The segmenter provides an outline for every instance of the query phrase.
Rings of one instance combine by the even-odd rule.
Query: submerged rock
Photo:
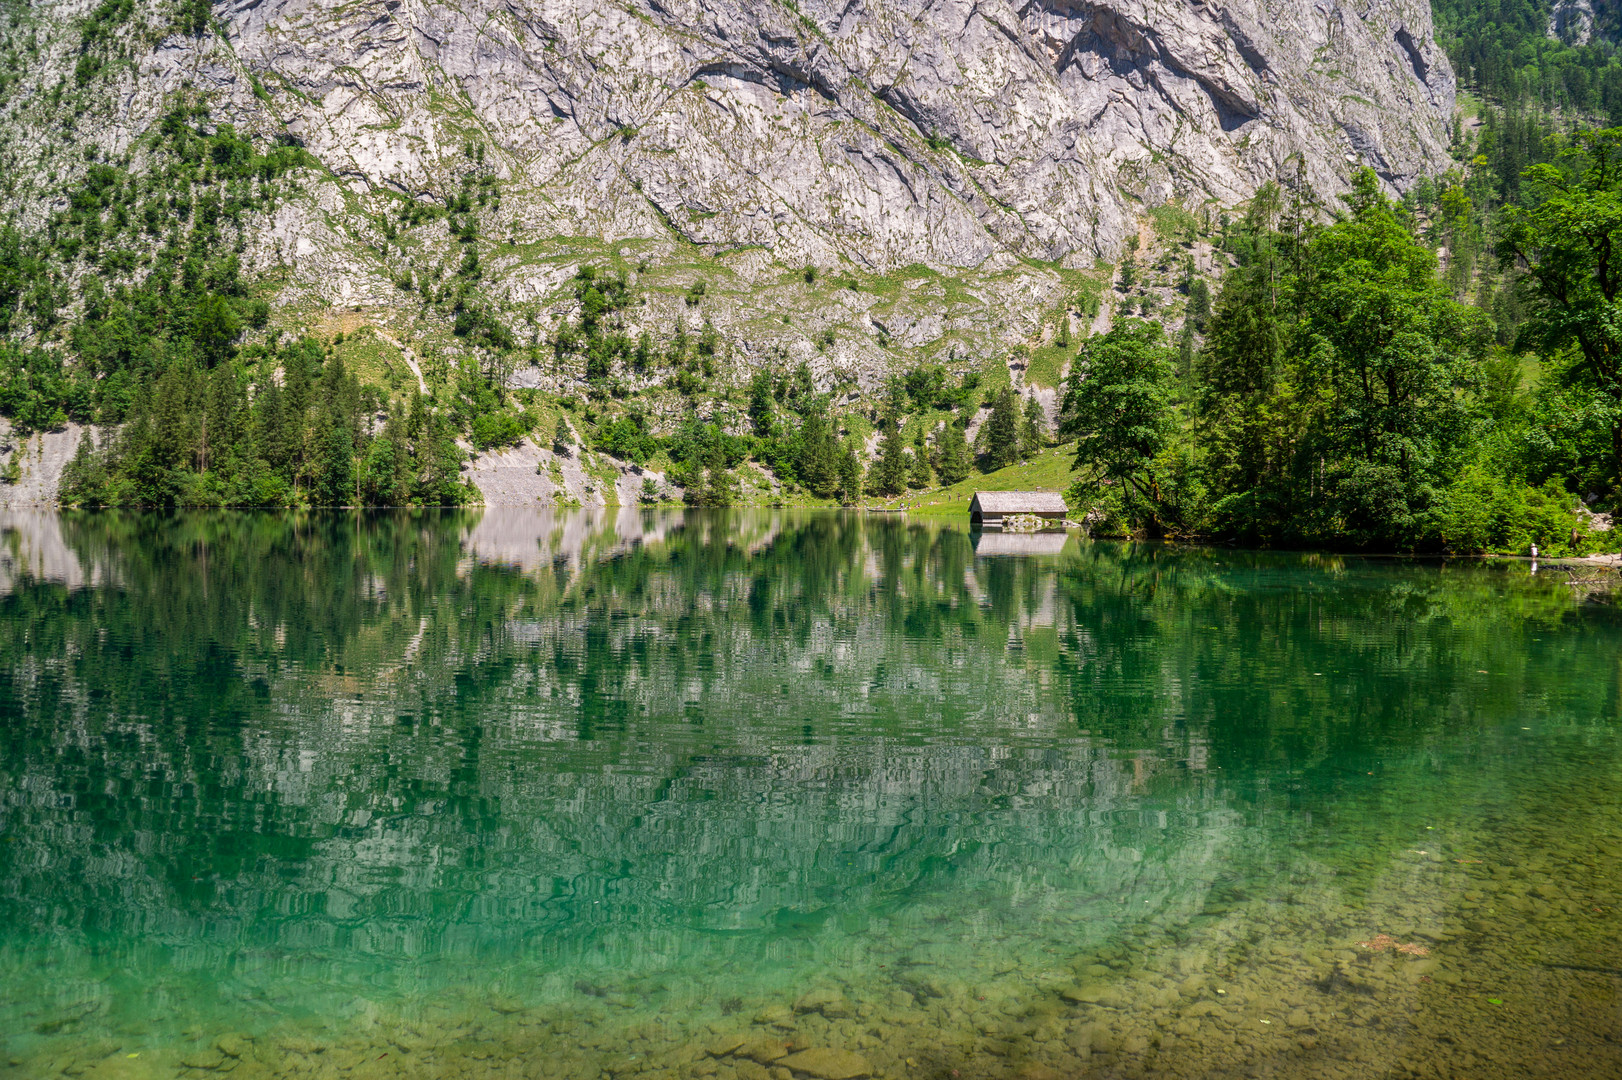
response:
[[[740,1034],[719,1036],[709,1042],[705,1048],[709,1054],[718,1057],[728,1056],[748,1042],[747,1038]]]
[[[762,1065],[768,1065],[785,1057],[789,1052],[789,1046],[779,1039],[771,1038],[761,1038],[748,1041],[734,1051],[734,1056],[747,1059]]]
[[[764,1007],[754,1015],[753,1021],[758,1024],[780,1024],[786,1021],[792,1021],[793,1015],[793,1010],[781,1004],[775,1004]]]
[[[780,1064],[796,1073],[802,1073],[820,1080],[856,1080],[872,1075],[872,1069],[867,1059],[856,1053],[844,1050],[828,1048],[813,1048],[783,1058]]]
[[[799,998],[794,1005],[794,1011],[798,1013],[819,1013],[829,1019],[838,1019],[847,1018],[853,1015],[853,1009],[850,1003],[837,991],[826,988],[813,990]]]
[[[1064,1000],[1073,1004],[1096,1004],[1108,1007],[1119,1007],[1123,999],[1121,993],[1113,987],[1094,984],[1085,984],[1063,988],[1059,992],[1059,996]]]

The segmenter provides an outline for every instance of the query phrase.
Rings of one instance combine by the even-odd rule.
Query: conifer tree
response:
[[[827,410],[826,398],[818,396],[807,401],[805,417],[800,430],[795,466],[801,481],[812,494],[820,498],[830,498],[837,492],[839,483],[839,452]]]
[[[859,501],[862,492],[863,470],[854,443],[847,442],[841,459],[839,472],[840,484],[839,496],[843,505],[853,505]]]
[[[883,434],[877,458],[868,477],[868,490],[877,495],[896,495],[905,490],[907,485],[908,465],[905,445],[899,429],[898,419],[891,414],[882,422]]]
[[[968,477],[972,469],[971,455],[962,428],[954,422],[947,422],[937,437],[937,467],[942,485],[950,486],[960,482]]]
[[[341,355],[335,355],[327,362],[319,387],[321,420],[311,496],[319,505],[346,505],[356,501],[354,458],[358,432],[359,390],[355,380],[348,373]]]
[[[102,457],[95,448],[88,426],[83,432],[74,456],[64,468],[60,481],[59,498],[63,504],[91,507],[100,505],[104,498],[105,468]],[[16,451],[12,456],[12,465],[16,462]]]
[[[1023,421],[1021,428],[1020,451],[1022,457],[1028,459],[1036,455],[1046,442],[1047,421],[1045,412],[1037,398],[1033,395],[1026,399]]]
[[[1211,297],[1209,285],[1204,278],[1195,278],[1190,282],[1189,291],[1188,317],[1195,330],[1203,333],[1211,312]]]
[[[692,471],[685,484],[684,500],[689,506],[709,508],[723,508],[733,506],[739,494],[737,479],[727,467],[725,456],[720,447],[716,446],[707,453],[702,462],[694,462]]]
[[[914,437],[910,467],[909,485],[916,488],[925,488],[931,486],[932,476],[930,458],[926,444],[923,428],[920,426]]]
[[[288,478],[287,466],[290,454],[283,442],[285,423],[283,416],[284,404],[280,385],[273,379],[265,379],[259,391],[255,411],[256,439],[260,456],[270,468],[274,475],[284,479]]]
[[[739,485],[736,477],[732,471],[727,469],[718,453],[709,466],[706,485],[708,506],[719,508],[732,507],[739,496]]]
[[[382,432],[370,442],[363,469],[362,486],[363,498],[369,506],[399,506],[409,501],[408,474],[408,453],[403,441],[402,421],[397,411],[391,410]]]
[[[749,392],[748,413],[754,433],[758,438],[768,438],[774,434],[776,424],[773,391],[773,381],[769,372],[763,368],[756,371],[750,382]]]
[[[1017,462],[1020,452],[1020,413],[1012,387],[1005,387],[995,393],[992,411],[978,435],[978,448],[983,456],[985,471],[991,472]]]

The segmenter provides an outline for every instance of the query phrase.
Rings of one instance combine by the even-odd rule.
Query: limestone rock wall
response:
[[[153,19],[111,85],[105,118],[82,117],[78,135],[114,152],[145,129],[183,85],[216,93],[239,124],[263,135],[295,134],[334,171],[336,190],[278,224],[282,254],[304,258],[311,277],[337,281],[318,254],[352,199],[387,190],[422,199],[442,199],[471,139],[484,143],[510,192],[505,203],[517,236],[671,237],[703,245],[761,248],[786,266],[840,261],[879,272],[914,264],[965,269],[1019,257],[1087,266],[1115,255],[1142,208],[1170,199],[1240,201],[1264,181],[1299,170],[1322,193],[1342,190],[1352,169],[1368,163],[1397,188],[1443,162],[1455,84],[1423,0],[1232,0],[750,0],[234,0],[214,5],[217,32],[194,37]],[[71,66],[86,0],[39,0],[43,25],[61,27],[39,73],[40,89]]]

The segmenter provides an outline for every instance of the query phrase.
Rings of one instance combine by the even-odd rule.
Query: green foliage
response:
[[[649,431],[646,418],[641,412],[631,412],[601,426],[594,441],[594,447],[598,450],[638,465],[644,464],[658,451],[660,444],[658,438]]]
[[[1594,5],[1597,30],[1589,44],[1580,46],[1548,36],[1550,5],[1546,2],[1535,4],[1519,0],[1435,0],[1433,7],[1438,39],[1446,51],[1463,85],[1513,107],[1532,105],[1622,120],[1622,62],[1614,44],[1618,26],[1616,13],[1606,5]]]
[[[179,23],[183,30],[193,36],[200,36],[207,31],[212,21],[212,0],[181,0],[180,6]]]
[[[475,448],[482,451],[517,445],[529,432],[527,417],[507,409],[497,409],[475,415],[469,425],[470,441]]]
[[[690,416],[667,441],[666,450],[676,467],[671,474],[672,480],[687,489],[688,498],[706,500],[710,497],[705,491],[713,482],[728,483],[724,476],[745,460],[749,451],[748,439],[729,434],[717,423]],[[696,505],[718,505],[704,500]]]
[[[1020,431],[1021,414],[1017,396],[1011,387],[1005,386],[994,395],[991,412],[977,436],[977,449],[981,455],[983,471],[990,472],[1014,463],[1021,457]]]
[[[684,487],[684,502],[690,506],[705,508],[726,508],[734,505],[740,495],[738,481],[727,462],[727,453],[717,441],[704,451],[701,459],[695,459],[681,476]]]
[[[795,451],[794,466],[799,480],[809,492],[819,498],[831,498],[838,492],[840,485],[840,460],[839,449],[828,413],[826,399],[818,395],[806,404],[804,418],[799,431]]]
[[[286,173],[314,162],[300,147],[279,146],[260,152],[226,123],[209,133],[193,125],[207,113],[184,104],[171,109],[148,136],[154,165],[144,177],[98,162],[65,188],[66,208],[52,216],[44,234],[26,238],[10,227],[0,233],[0,379],[0,411],[26,430],[55,427],[70,419],[116,423],[129,419],[140,402],[148,404],[171,369],[209,369],[232,362],[244,330],[265,326],[269,306],[251,295],[241,280],[232,237],[242,238],[247,212],[274,205],[273,184]],[[80,316],[67,332],[68,353],[19,344],[18,338],[52,330],[71,298],[61,282],[73,274],[76,264],[83,266]],[[129,4],[105,3],[95,9],[82,30],[85,49],[101,48],[134,10]],[[135,249],[149,249],[144,274],[137,279]]]
[[[1533,390],[1521,385],[1522,359],[1494,344],[1501,331],[1485,307],[1462,304],[1455,296],[1480,288],[1482,273],[1442,274],[1416,211],[1457,255],[1480,224],[1479,184],[1452,179],[1420,187],[1403,206],[1388,200],[1371,172],[1359,176],[1341,217],[1325,225],[1313,222],[1302,193],[1265,185],[1237,229],[1224,222],[1223,246],[1239,264],[1224,276],[1196,355],[1192,312],[1175,355],[1158,324],[1128,319],[1080,345],[1061,413],[1061,438],[1076,440],[1074,503],[1112,528],[1270,543],[1471,552],[1513,550],[1578,551],[1588,542],[1577,520],[1575,489],[1608,503],[1616,497],[1613,451],[1622,405],[1606,366],[1615,354],[1604,250],[1616,228],[1610,135],[1583,135],[1561,159],[1527,170],[1528,209],[1507,211],[1501,252],[1524,268],[1530,299],[1527,339],[1549,350]]]
[[[867,489],[874,494],[882,496],[898,495],[907,489],[909,464],[905,441],[901,431],[898,418],[892,416],[885,419],[877,457],[867,478]]]
[[[1525,336],[1553,354],[1574,345],[1581,360],[1570,368],[1571,382],[1594,389],[1607,400],[1613,415],[1609,469],[1603,481],[1612,492],[1622,487],[1622,271],[1614,255],[1622,236],[1622,128],[1581,133],[1556,162],[1535,164],[1526,170],[1525,181],[1535,201],[1531,208],[1512,207],[1507,210],[1499,244],[1501,257],[1525,263],[1531,310]]]
[[[1116,323],[1106,334],[1082,341],[1064,399],[1062,438],[1076,440],[1075,466],[1095,480],[1129,489],[1157,520],[1165,511],[1156,461],[1172,435],[1171,362],[1160,325],[1127,318]]]
[[[510,330],[486,306],[465,298],[458,301],[454,309],[453,332],[470,343],[490,349],[503,351],[513,349],[516,343]]]
[[[1037,398],[1033,395],[1025,400],[1023,420],[1020,431],[1020,457],[1027,459],[1034,456],[1047,444],[1047,419],[1046,414]]]
[[[75,82],[83,88],[97,76],[105,65],[105,53],[118,28],[129,20],[135,9],[134,0],[103,0],[85,19],[81,25],[79,55],[75,68]]]
[[[1436,542],[1432,522],[1436,492],[1463,464],[1477,426],[1471,405],[1485,355],[1487,328],[1480,314],[1454,301],[1430,251],[1414,236],[1408,216],[1380,193],[1373,175],[1365,170],[1348,200],[1349,216],[1326,228],[1274,227],[1280,212],[1276,195],[1258,201],[1245,225],[1244,266],[1225,280],[1198,368],[1197,427],[1201,451],[1197,479],[1210,498],[1205,527],[1249,539],[1385,547],[1425,546]]]
[[[1309,245],[1312,276],[1301,283],[1303,317],[1296,344],[1313,388],[1321,395],[1315,424],[1322,454],[1332,462],[1324,471],[1329,509],[1341,530],[1363,542],[1378,543],[1413,534],[1425,499],[1425,487],[1449,471],[1450,457],[1468,432],[1463,394],[1472,388],[1486,334],[1478,314],[1456,303],[1436,274],[1435,256],[1416,242],[1395,208],[1379,193],[1372,171],[1364,170],[1350,199],[1351,217],[1324,230]]]
[[[1193,278],[1189,285],[1188,319],[1196,331],[1204,332],[1211,313],[1211,297],[1209,285],[1204,278]]]
[[[1167,203],[1150,209],[1149,215],[1153,223],[1157,236],[1164,241],[1175,244],[1192,244],[1198,234],[1198,223],[1193,213],[1176,203]]]
[[[975,400],[975,392],[980,384],[980,374],[976,371],[967,372],[958,385],[952,386],[947,370],[938,365],[925,365],[908,371],[901,377],[901,392],[915,410],[955,410],[971,405]],[[904,403],[896,401],[898,407]]]
[[[863,471],[855,444],[848,441],[840,458],[839,469],[839,485],[838,496],[843,505],[853,505],[859,501],[863,488]]]
[[[1585,537],[1575,523],[1575,499],[1557,479],[1536,487],[1494,473],[1473,462],[1439,494],[1434,514],[1434,526],[1438,539],[1448,550],[1466,553],[1503,551],[1526,552],[1535,544],[1543,553],[1554,556],[1582,553]]]
[[[908,486],[915,488],[926,488],[931,486],[933,477],[931,462],[923,430],[919,428],[915,433],[910,456],[909,465]]]
[[[942,485],[949,486],[959,483],[968,477],[972,470],[972,459],[963,428],[954,423],[945,423],[937,435],[936,466]]]
[[[775,405],[772,374],[767,370],[761,367],[753,374],[749,387],[748,414],[754,434],[761,439],[770,438],[776,430]]]
[[[60,428],[69,418],[70,409],[76,414],[82,414],[86,408],[85,398],[89,391],[84,380],[72,378],[64,371],[59,354],[36,348],[22,349],[8,341],[0,340],[0,414],[9,416],[20,433]]]
[[[645,368],[651,358],[651,341],[633,342],[624,327],[624,313],[636,300],[623,271],[613,275],[586,264],[578,269],[572,283],[579,314],[576,320],[561,327],[554,339],[554,349],[560,365],[566,367],[577,361],[583,364],[581,373],[595,397],[607,397],[616,367],[631,366]],[[685,333],[680,336],[682,356],[676,359],[678,364],[685,360]]]

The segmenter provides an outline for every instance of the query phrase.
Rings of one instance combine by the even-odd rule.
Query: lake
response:
[[[967,1077],[1622,1076],[1622,620],[1615,609],[1524,563],[1437,563],[973,535],[958,521],[776,511],[628,511],[6,516],[0,525],[0,1077],[549,1077],[561,1080],[954,1080]]]

